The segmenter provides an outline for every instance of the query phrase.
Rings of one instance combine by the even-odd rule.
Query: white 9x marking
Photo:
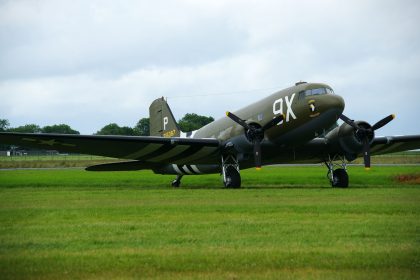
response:
[[[284,98],[286,105],[286,122],[289,122],[291,116],[293,119],[297,119],[297,118],[293,111],[292,107],[292,103],[295,96],[295,93],[293,93],[290,97],[290,99],[289,100],[289,96],[285,96]],[[283,98],[281,98],[276,100],[275,100],[273,104],[273,113],[274,115],[283,114]],[[281,124],[284,122],[282,121],[278,123]]]

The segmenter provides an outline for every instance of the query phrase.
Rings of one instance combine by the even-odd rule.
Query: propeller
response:
[[[226,115],[235,122],[244,127],[247,138],[253,143],[253,149],[255,164],[257,170],[261,169],[262,160],[261,149],[261,143],[263,140],[265,131],[273,127],[280,122],[284,120],[284,115],[280,115],[274,118],[262,127],[248,124],[243,120],[237,116],[230,112],[226,112]]]
[[[372,126],[367,128],[359,125],[355,122],[346,116],[342,114],[339,118],[355,129],[357,137],[362,141],[363,145],[363,154],[365,169],[369,169],[371,165],[370,154],[370,140],[374,135],[374,131],[381,128],[387,124],[395,118],[394,113],[382,119],[376,123]]]

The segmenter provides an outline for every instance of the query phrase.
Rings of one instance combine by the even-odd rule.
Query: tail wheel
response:
[[[178,188],[180,186],[182,177],[184,176],[182,175],[177,175],[176,179],[172,181],[171,186],[172,184],[172,187]]]
[[[239,173],[237,169],[233,166],[228,166],[226,169],[226,174],[224,184],[226,188],[240,188],[241,184],[241,178]]]
[[[349,184],[349,178],[347,173],[345,169],[340,168],[335,170],[334,169],[333,174],[332,187],[347,188]]]
[[[178,188],[180,185],[180,181],[178,180],[173,180],[171,184],[172,186],[173,187]]]

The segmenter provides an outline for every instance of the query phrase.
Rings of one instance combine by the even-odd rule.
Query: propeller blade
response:
[[[251,129],[250,128],[250,127],[245,121],[241,119],[237,116],[230,112],[226,112],[226,116],[233,120],[233,121],[237,123],[243,127],[247,130]]]
[[[341,116],[339,118],[349,125],[356,129],[357,131],[359,128],[359,126],[352,120],[343,114],[341,114]]]
[[[262,156],[261,153],[261,142],[257,140],[257,141],[254,142],[254,154],[256,169],[259,170],[261,169]]]
[[[394,119],[396,115],[392,114],[388,116],[379,121],[372,126],[372,129],[375,130],[376,130],[384,126]]]
[[[272,127],[276,125],[280,122],[284,120],[284,115],[282,114],[278,116],[277,116],[270,121],[261,128],[264,130],[264,131],[271,128]]]
[[[370,169],[371,164],[370,159],[370,148],[369,139],[366,137],[363,142],[363,150],[364,164],[366,169]]]

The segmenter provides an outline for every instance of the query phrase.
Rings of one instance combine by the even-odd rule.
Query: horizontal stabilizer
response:
[[[119,162],[90,166],[85,169],[87,171],[131,171],[156,168],[155,167],[158,165],[151,163],[147,163],[139,161],[130,161],[126,162]]]

